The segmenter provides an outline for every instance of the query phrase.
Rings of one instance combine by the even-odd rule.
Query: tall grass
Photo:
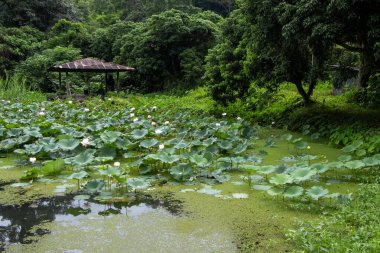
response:
[[[16,74],[12,75],[6,74],[5,78],[0,79],[0,99],[4,100],[8,100],[20,102],[26,102],[41,101],[46,100],[46,96],[41,93],[36,91],[32,91],[27,85],[26,78],[21,76],[22,75]]]

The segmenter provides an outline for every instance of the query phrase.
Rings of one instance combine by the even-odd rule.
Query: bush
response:
[[[21,63],[17,69],[17,73],[19,73],[27,79],[27,83],[30,87],[34,87],[42,91],[47,92],[54,92],[62,89],[65,87],[59,87],[58,81],[58,74],[49,72],[48,69],[52,66],[81,58],[80,50],[72,47],[62,47],[58,46],[53,49],[47,49],[41,52],[34,55]]]
[[[304,223],[296,230],[291,231],[288,235],[289,239],[295,241],[301,248],[307,252],[372,252],[380,252],[380,216],[378,210],[380,203],[380,184],[362,186],[358,194],[350,204],[342,207],[339,211],[335,213],[330,217],[325,217],[321,222],[315,223]]]

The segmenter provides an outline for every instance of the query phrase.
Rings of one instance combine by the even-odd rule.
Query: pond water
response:
[[[181,203],[168,196],[161,199],[155,199],[148,195],[138,195],[132,201],[125,203],[102,204],[91,200],[74,200],[72,196],[63,196],[43,199],[19,206],[0,206],[0,232],[1,246],[0,251],[11,252],[234,252],[236,247],[231,243],[232,239],[218,231],[213,231],[205,225],[199,224],[181,214]]]

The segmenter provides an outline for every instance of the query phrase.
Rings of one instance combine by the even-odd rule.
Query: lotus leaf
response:
[[[347,167],[348,169],[357,170],[355,169],[360,169],[366,166],[366,164],[359,160],[352,160],[354,161],[350,161],[345,163],[345,167]]]
[[[145,189],[149,187],[150,187],[150,183],[144,178],[128,178],[125,182],[129,188],[130,186],[131,188],[136,190],[139,189]]]
[[[61,140],[57,143],[58,147],[65,151],[67,151],[74,150],[80,143],[79,141],[73,138],[67,138],[69,139],[65,139]]]
[[[134,139],[141,139],[145,137],[148,133],[148,130],[145,129],[137,130],[138,129],[134,130],[131,133],[131,137]]]
[[[158,140],[154,139],[147,139],[149,140],[144,140],[140,142],[140,146],[146,148],[151,148],[156,145],[158,144]]]
[[[316,171],[315,170],[308,167],[300,167],[302,168],[297,168],[293,173],[292,175],[296,181],[303,181],[310,180],[316,173]]]
[[[284,198],[285,197],[292,198],[297,197],[302,195],[304,190],[301,186],[289,186],[291,187],[287,187],[283,193]]]
[[[291,183],[294,181],[294,178],[291,176],[287,174],[277,174],[271,178],[269,182],[276,185],[283,185]]]
[[[86,192],[91,194],[98,193],[99,193],[104,186],[105,185],[104,181],[94,180],[90,181],[84,186],[85,193]]]
[[[103,132],[100,136],[101,140],[105,143],[107,144],[111,144],[115,142],[118,138],[120,134],[119,132],[110,131],[107,131]]]
[[[311,168],[316,170],[319,173],[323,173],[329,170],[329,166],[327,164],[315,163],[317,164],[313,164],[311,167]]]
[[[197,190],[198,194],[199,193],[210,195],[217,195],[221,193],[221,190],[218,190],[213,188],[209,185],[205,185],[202,189]]]
[[[67,178],[71,179],[75,179],[79,180],[87,177],[88,175],[88,173],[86,171],[82,170],[82,171],[74,173],[73,173]]]
[[[283,194],[284,190],[284,189],[276,187],[275,187],[268,189],[267,192],[269,195],[274,196],[280,195]]]
[[[303,150],[307,148],[308,147],[308,143],[304,141],[298,140],[300,141],[295,142],[294,144],[296,149]]]
[[[170,169],[170,173],[172,176],[174,178],[179,181],[184,181],[188,180],[192,175],[193,177],[194,172],[191,165],[182,163],[175,166]]]
[[[276,168],[275,166],[269,165],[267,166],[262,166],[258,172],[258,173],[263,174],[270,174],[274,172],[275,172]]]
[[[328,190],[322,187],[318,186],[313,186],[306,191],[308,196],[315,200],[317,200],[322,197],[326,196],[329,192]]]
[[[338,157],[338,160],[342,162],[347,162],[351,160],[352,158],[352,156],[348,155],[342,155]]]

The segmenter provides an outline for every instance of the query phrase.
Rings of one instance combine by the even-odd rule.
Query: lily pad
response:
[[[292,198],[301,196],[303,193],[304,189],[300,186],[289,186],[291,187],[287,187],[283,193],[283,196],[288,198]]]
[[[327,195],[329,192],[328,190],[322,187],[318,186],[314,186],[310,188],[306,191],[306,192],[308,196],[315,200],[317,200]]]
[[[185,181],[189,179],[193,174],[194,173],[191,165],[183,163],[173,167],[170,169],[170,173],[172,176],[174,178],[179,181]]]

